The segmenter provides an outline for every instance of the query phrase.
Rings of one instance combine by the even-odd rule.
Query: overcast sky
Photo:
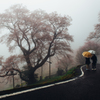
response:
[[[11,6],[15,4],[22,4],[28,8],[29,10],[33,11],[37,9],[41,9],[44,10],[49,13],[52,12],[57,11],[58,14],[67,15],[69,15],[72,19],[72,23],[71,21],[72,25],[69,28],[69,34],[73,35],[74,41],[72,44],[72,48],[75,49],[76,49],[83,45],[87,36],[88,36],[90,32],[94,31],[94,25],[100,22],[98,20],[98,15],[100,12],[100,0],[3,0],[1,1],[0,2],[0,13],[4,12],[4,10],[9,8]],[[8,51],[4,48],[7,46],[3,45],[0,45],[0,55],[9,56],[8,52],[5,53],[4,51]]]

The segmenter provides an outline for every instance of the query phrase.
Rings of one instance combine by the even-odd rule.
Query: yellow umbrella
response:
[[[91,58],[92,56],[92,54],[90,52],[86,51],[82,53],[83,56],[87,58]]]

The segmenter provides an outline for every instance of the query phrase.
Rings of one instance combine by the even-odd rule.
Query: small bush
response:
[[[64,74],[64,71],[63,70],[58,68],[57,75],[60,76]]]

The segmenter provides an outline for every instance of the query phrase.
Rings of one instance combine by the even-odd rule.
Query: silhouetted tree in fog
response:
[[[9,83],[13,82],[13,88],[15,85],[15,80],[18,80],[18,78],[13,76],[17,75],[17,72],[16,72],[12,69],[15,68],[19,69],[18,64],[19,60],[18,62],[19,57],[18,59],[16,55],[14,55],[9,57],[4,61],[3,57],[0,57],[0,64],[2,67],[0,70],[0,77],[4,77],[4,78],[1,83],[5,83],[4,82],[8,83],[11,82]]]
[[[65,72],[67,72],[68,68],[69,67],[73,66],[74,62],[73,55],[72,57],[69,53],[69,55],[63,57],[59,59],[56,65],[56,67],[58,68],[58,72],[60,69],[63,70]]]
[[[91,50],[95,50],[97,55],[100,54],[99,51],[100,51],[100,47],[99,44],[93,41],[89,41],[87,42],[81,47],[77,50],[76,57],[75,57],[77,65],[78,64],[82,64],[80,65],[85,64],[85,60],[83,56],[82,55],[83,52],[86,51]]]
[[[70,42],[74,41],[73,40],[72,36],[68,34],[68,26],[70,26],[71,18],[68,16],[62,16],[58,14],[55,12],[49,14],[41,10],[36,10],[33,12],[31,12],[26,8],[21,5],[14,5],[5,11],[5,13],[0,14],[0,27],[8,29],[9,33],[5,35],[0,38],[1,41],[0,42],[6,43],[8,47],[10,52],[14,51],[14,49],[18,46],[22,53],[22,57],[27,65],[27,71],[29,72],[25,78],[25,76],[23,77],[22,73],[19,69],[15,68],[13,68],[11,69],[17,71],[20,75],[21,79],[25,81],[29,84],[31,84],[35,82],[36,81],[34,75],[35,71],[39,68],[46,62],[49,57],[56,55],[67,55],[67,53],[72,51],[70,46]],[[6,76],[9,73],[5,73]]]
[[[96,24],[94,28],[94,32],[91,32],[87,38],[87,40],[93,40],[100,43],[99,39],[100,41],[100,23],[98,23],[99,24]],[[99,14],[99,22],[100,22],[100,12]]]

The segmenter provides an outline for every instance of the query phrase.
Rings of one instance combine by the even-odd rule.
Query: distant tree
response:
[[[60,69],[64,71],[65,72],[67,72],[69,66],[70,67],[74,64],[73,55],[72,57],[69,53],[69,55],[63,57],[59,59],[59,61],[57,63],[57,67],[60,71]]]
[[[85,60],[83,56],[82,55],[83,52],[88,50],[87,49],[85,46],[80,47],[78,50],[77,50],[75,58],[77,66],[78,65],[80,65],[85,64]]]
[[[19,69],[18,65],[18,61],[19,57],[17,60],[17,56],[13,55],[13,56],[8,57],[5,62],[3,59],[3,57],[0,57],[1,58],[0,61],[0,65],[2,66],[0,70],[0,77],[4,77],[3,81],[0,83],[4,83],[6,80],[6,83],[12,82],[13,79],[13,88],[15,83],[14,81],[19,79],[15,77],[14,79],[14,76],[17,75],[17,71],[16,73],[13,69],[13,67]],[[4,73],[5,73],[5,74],[4,75]]]
[[[98,43],[94,41],[87,41],[84,46],[86,46],[86,50],[92,50],[96,51],[96,55],[99,55],[100,53],[100,47],[99,43]]]
[[[100,43],[99,39],[100,41],[100,23],[98,23],[98,25],[97,23],[94,27],[94,32],[91,32],[87,38],[87,41],[92,40],[96,41],[96,42]],[[100,12],[99,14],[99,22],[100,22]]]
[[[34,75],[35,71],[39,68],[46,62],[48,58],[57,54],[62,55],[64,55],[72,51],[70,46],[70,42],[74,41],[72,36],[68,34],[68,26],[70,26],[70,24],[71,18],[68,16],[62,16],[58,14],[55,12],[48,14],[45,12],[41,10],[37,10],[33,12],[31,12],[26,8],[21,5],[14,5],[5,11],[5,13],[0,14],[0,27],[8,29],[9,33],[5,35],[0,38],[1,41],[0,42],[6,43],[8,47],[10,52],[13,52],[16,47],[19,47],[22,53],[21,55],[23,60],[27,65],[27,71],[29,71],[29,74],[25,77],[24,78],[20,70],[16,68],[11,68],[16,71],[20,74],[21,79],[25,81],[29,84],[31,84],[35,82],[36,81]],[[4,74],[7,75],[8,73]]]
[[[100,47],[99,44],[93,41],[89,41],[87,42],[81,47],[77,50],[76,57],[75,58],[77,63],[80,64],[84,64],[85,62],[85,60],[83,56],[82,57],[82,53],[85,51],[94,50],[96,51],[96,55],[100,54],[99,51],[100,51]]]
[[[59,76],[60,76],[64,74],[64,70],[59,68],[58,67],[57,74]]]

